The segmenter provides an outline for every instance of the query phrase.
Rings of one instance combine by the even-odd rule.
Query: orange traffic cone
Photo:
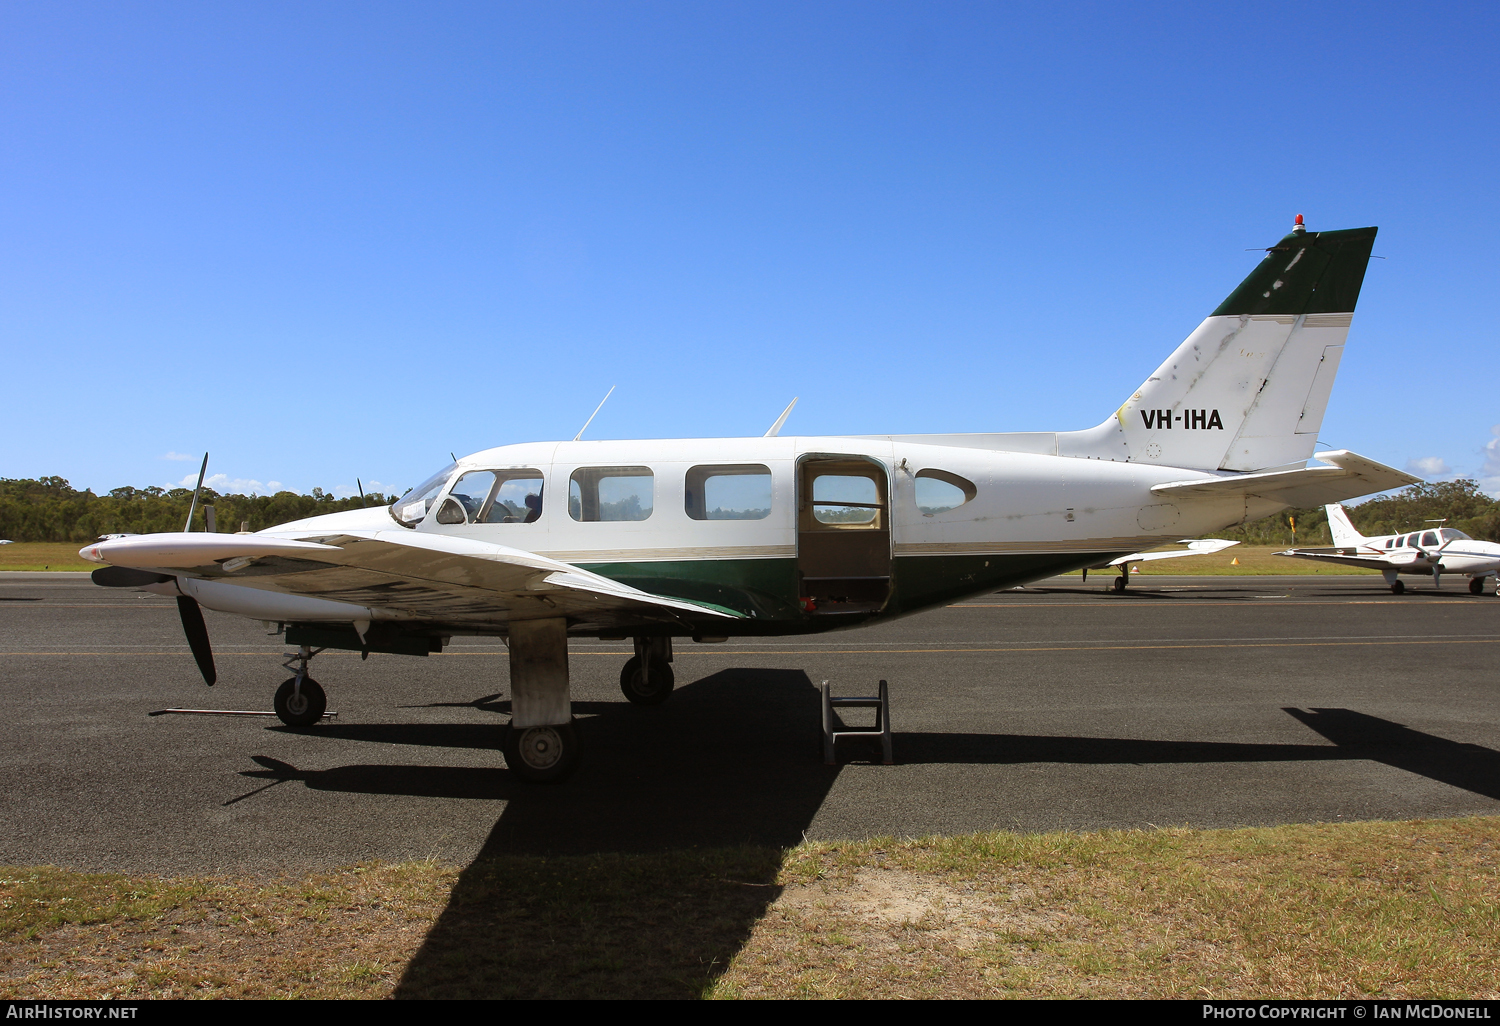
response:
[[[1237,557],[1232,559],[1231,565],[1236,566],[1240,565]]]

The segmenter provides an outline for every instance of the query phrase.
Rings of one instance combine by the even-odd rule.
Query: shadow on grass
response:
[[[799,843],[838,773],[819,762],[818,693],[802,671],[727,670],[679,689],[667,704],[645,710],[623,703],[579,706],[598,714],[579,721],[586,760],[572,780],[554,788],[523,785],[502,772],[493,781],[474,778],[471,787],[509,802],[475,861],[462,874],[445,908],[395,990],[398,998],[583,997],[694,998],[719,976],[780,890],[773,884],[785,848]]]

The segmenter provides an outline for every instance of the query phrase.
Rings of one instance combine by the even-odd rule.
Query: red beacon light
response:
[[[1305,232],[1304,218],[1302,214],[1295,215],[1293,231],[1298,233]]]

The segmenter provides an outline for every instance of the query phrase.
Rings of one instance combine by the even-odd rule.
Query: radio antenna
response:
[[[580,441],[584,432],[603,407],[617,386],[611,386],[611,387],[594,411],[572,441]]]

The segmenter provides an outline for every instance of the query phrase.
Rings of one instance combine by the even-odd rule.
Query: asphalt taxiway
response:
[[[561,787],[526,786],[509,776],[496,744],[508,714],[506,652],[498,642],[458,638],[445,654],[424,658],[324,653],[312,665],[338,717],[312,730],[289,731],[270,718],[149,714],[170,707],[269,710],[285,647],[256,623],[206,612],[221,681],[209,690],[197,676],[170,599],[92,586],[85,575],[0,574],[0,862],[139,872],[297,872],[313,866],[432,857],[459,864],[488,851],[586,852],[984,830],[1252,824],[1500,813],[1500,598],[1470,596],[1459,579],[1392,597],[1375,577],[1139,578],[1124,595],[1104,591],[1109,579],[1056,579],[1022,591],[1001,592],[881,626],[805,639],[677,646],[675,695],[655,710],[629,706],[616,683],[629,645],[583,641],[572,646],[575,709],[587,748],[581,771]],[[897,766],[880,766],[874,748],[848,742],[837,768],[821,763],[818,684],[828,678],[838,694],[870,692],[879,678],[890,681]]]

